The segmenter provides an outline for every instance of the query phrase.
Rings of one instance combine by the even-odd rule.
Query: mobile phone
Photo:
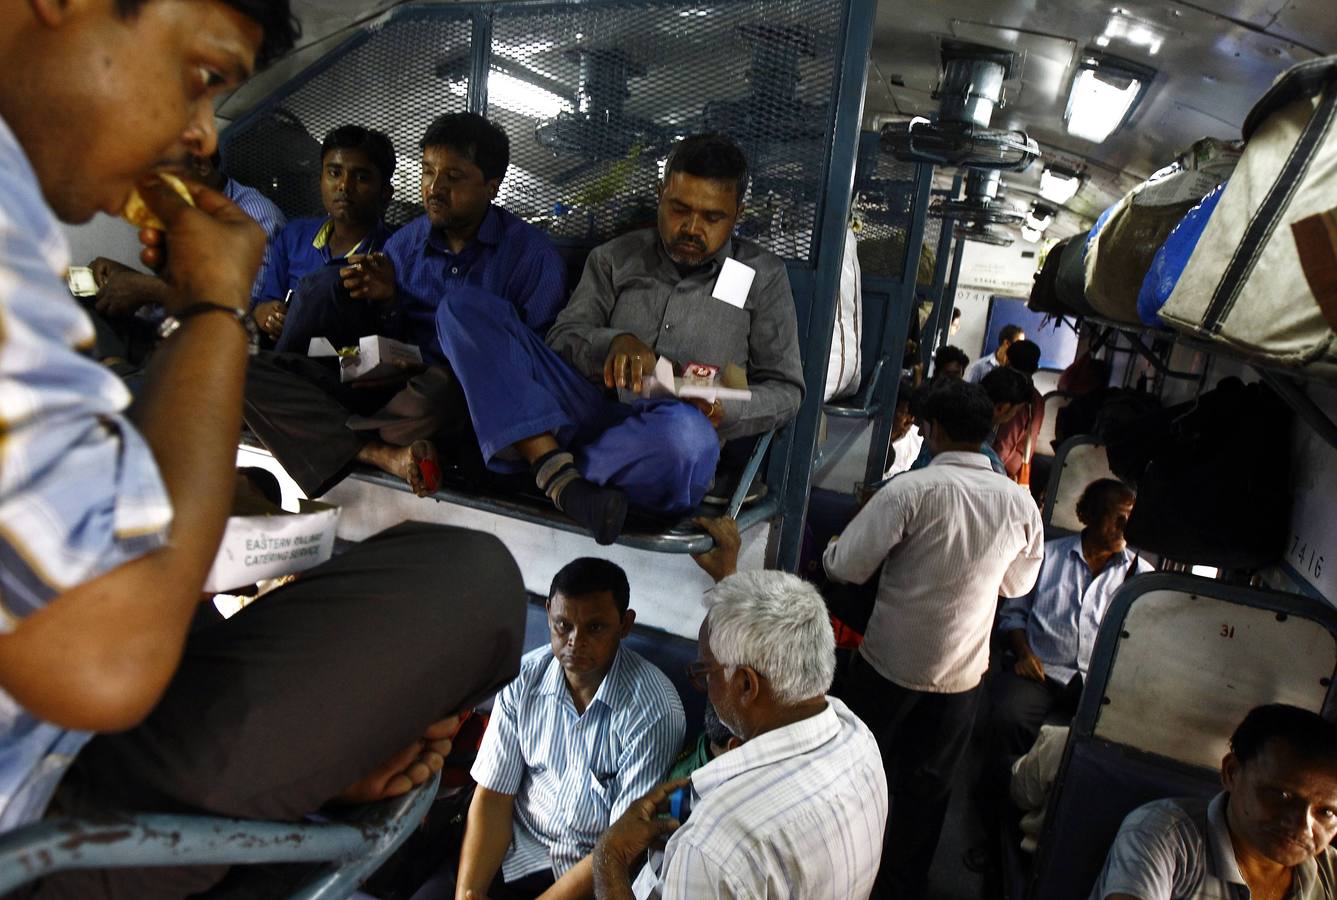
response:
[[[681,824],[686,822],[691,810],[692,802],[692,787],[690,783],[675,790],[669,797],[669,815]]]
[[[68,269],[67,280],[68,289],[74,297],[90,297],[95,296],[100,292],[91,268],[83,266],[73,266]]]

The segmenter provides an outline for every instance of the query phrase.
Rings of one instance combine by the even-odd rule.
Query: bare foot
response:
[[[399,796],[428,780],[435,772],[440,771],[451,751],[453,738],[470,713],[466,712],[456,714],[428,726],[422,737],[414,741],[365,777],[344,789],[335,799],[335,803],[364,804]]]
[[[429,495],[440,488],[441,474],[436,448],[431,441],[419,440],[408,446],[395,446],[378,442],[370,442],[362,447],[358,454],[358,460],[375,466],[383,471],[401,478],[407,483],[414,494],[421,497]]]

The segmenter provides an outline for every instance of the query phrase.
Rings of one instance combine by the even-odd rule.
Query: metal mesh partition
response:
[[[731,135],[747,153],[754,174],[747,210],[737,229],[788,259],[812,263],[818,209],[830,140],[843,5],[825,0],[726,0],[703,8],[642,0],[638,2],[401,7],[386,22],[352,39],[303,76],[292,91],[230,129],[225,142],[228,168],[236,178],[265,190],[290,216],[320,212],[315,171],[316,144],[329,128],[351,121],[388,131],[400,155],[392,224],[401,224],[417,211],[419,172],[416,145],[427,123],[439,113],[464,109],[473,62],[488,60],[487,114],[506,130],[512,142],[511,167],[501,187],[499,203],[558,237],[592,245],[654,219],[656,181],[672,141],[691,132],[716,131]],[[473,19],[490,24],[489,47],[470,46]]]
[[[734,137],[747,154],[754,174],[749,207],[737,230],[787,258],[809,261],[831,118],[840,5],[826,0],[754,0],[710,4],[709,9],[674,3],[567,4],[554,7],[507,6],[495,12],[488,92],[488,112],[512,137],[512,170],[501,190],[501,202],[520,215],[547,228],[554,236],[594,243],[655,219],[655,187],[666,152],[677,137],[703,131],[719,131]]]
[[[858,252],[861,271],[865,277],[901,279],[905,270],[906,256],[906,241],[913,215],[915,164],[899,162],[888,155],[878,154],[875,165],[860,167],[856,174],[853,211],[862,224],[858,237]]]
[[[403,224],[421,212],[419,141],[431,120],[440,114],[466,110],[472,24],[470,13],[436,8],[398,10],[394,18],[351,39],[286,87],[288,92],[238,122],[224,136],[225,168],[235,179],[263,190],[289,217],[323,215],[318,186],[319,144],[328,131],[346,123],[381,129],[391,137],[399,160],[392,180],[396,193],[386,217],[393,226]]]

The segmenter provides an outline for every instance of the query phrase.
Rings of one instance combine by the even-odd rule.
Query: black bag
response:
[[[1275,562],[1284,551],[1290,511],[1289,483],[1291,414],[1284,402],[1264,383],[1245,385],[1237,379],[1227,379],[1168,423],[1164,439],[1137,480],[1138,498],[1125,532],[1129,544],[1180,562],[1213,566],[1225,569],[1255,569]]]
[[[1073,314],[1085,316],[1097,314],[1085,298],[1086,276],[1084,258],[1088,233],[1080,233],[1064,245],[1056,274],[1055,293],[1057,301],[1067,314]]]
[[[1054,245],[1049,251],[1040,270],[1035,273],[1034,282],[1027,305],[1031,311],[1059,316],[1071,314],[1059,299],[1057,292],[1057,282],[1060,262],[1066,248],[1084,236],[1067,237]]]

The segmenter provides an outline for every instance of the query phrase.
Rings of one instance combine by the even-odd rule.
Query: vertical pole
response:
[[[950,276],[943,293],[940,305],[943,312],[937,324],[936,344],[940,346],[947,343],[951,321],[951,310],[954,305],[965,248],[967,243],[964,237],[957,237],[954,249]]]
[[[906,258],[900,290],[887,314],[884,327],[883,352],[888,358],[884,378],[891,385],[877,398],[863,483],[867,485],[880,480],[885,470],[886,453],[890,442],[899,390],[905,343],[908,336],[910,317],[916,313],[918,262],[921,253],[931,193],[933,166],[921,163],[916,165],[916,171],[911,223],[906,238]]]
[[[806,317],[800,309],[799,323],[805,351],[804,356],[805,399],[789,430],[779,514],[773,525],[768,555],[774,567],[789,571],[797,571],[812,474],[812,465],[820,424],[823,396],[855,169],[868,64],[876,11],[876,0],[847,0],[837,66],[838,79],[832,148],[825,172],[816,244],[816,270]]]
[[[493,21],[491,12],[479,9],[472,13],[471,62],[467,98],[467,111],[486,116],[487,108],[487,93],[488,77],[491,65]]]
[[[948,218],[943,220],[935,250],[935,261],[933,282],[929,293],[933,304],[932,310],[920,334],[920,356],[927,372],[940,342],[936,339],[943,316],[951,316],[944,308],[945,287],[949,277],[952,242],[955,235],[955,219]],[[953,178],[950,198],[955,199],[961,188],[962,178],[958,175]]]

